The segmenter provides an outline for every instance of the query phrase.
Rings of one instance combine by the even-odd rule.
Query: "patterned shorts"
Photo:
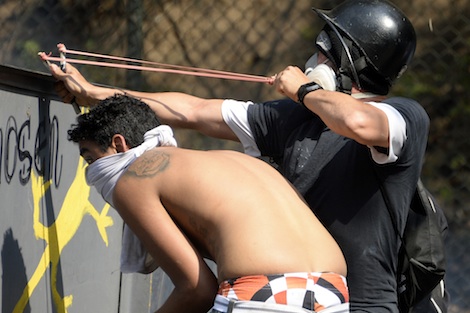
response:
[[[290,273],[274,275],[264,275],[246,276],[225,281],[220,284],[218,294],[226,298],[241,301],[256,301],[270,303],[282,304],[306,309],[311,311],[318,312],[324,309],[349,302],[349,297],[347,285],[345,277],[335,273],[320,273],[312,272],[310,273]]]

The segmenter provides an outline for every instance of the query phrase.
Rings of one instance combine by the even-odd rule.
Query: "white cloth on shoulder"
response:
[[[124,171],[140,156],[145,152],[158,146],[177,146],[172,129],[166,125],[161,125],[145,133],[144,140],[142,144],[123,153],[118,153],[101,158],[89,165],[86,169],[86,180],[89,186],[94,186],[102,196],[104,200],[114,207],[112,197],[114,188],[118,180]],[[130,273],[134,272],[147,273],[154,271],[157,267],[154,261],[144,248],[141,242],[128,226],[124,224],[121,255],[121,271],[125,273]]]

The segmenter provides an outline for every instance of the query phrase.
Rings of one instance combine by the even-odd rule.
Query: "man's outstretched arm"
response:
[[[162,123],[177,128],[181,128],[197,130],[205,135],[217,138],[238,141],[237,137],[224,121],[221,112],[222,99],[205,99],[182,93],[176,92],[161,92],[157,93],[143,92],[121,89],[113,87],[104,87],[95,85],[88,82],[74,66],[67,64],[65,73],[55,64],[51,64],[49,68],[53,76],[59,81],[56,86],[56,91],[65,103],[70,103],[74,101],[81,106],[94,106],[99,101],[115,94],[121,94],[125,93],[140,99],[149,105]]]

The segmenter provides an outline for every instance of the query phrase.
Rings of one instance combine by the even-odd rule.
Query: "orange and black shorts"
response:
[[[218,294],[223,297],[237,301],[256,301],[268,303],[282,304],[306,309],[310,311],[319,312],[324,309],[350,302],[347,285],[345,277],[335,273],[320,273],[312,272],[310,273],[290,273],[274,275],[262,275],[246,276],[234,279],[230,279],[225,281],[220,284]]]

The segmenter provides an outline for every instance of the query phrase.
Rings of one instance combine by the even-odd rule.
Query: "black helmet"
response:
[[[416,35],[412,24],[400,10],[388,1],[382,0],[348,0],[333,9],[328,11],[312,8],[326,23],[324,31],[331,41],[331,50],[325,51],[325,46],[319,46],[320,50],[335,63],[342,77],[352,79],[360,87],[379,94],[386,94],[395,79],[401,75],[413,57],[416,46]]]

